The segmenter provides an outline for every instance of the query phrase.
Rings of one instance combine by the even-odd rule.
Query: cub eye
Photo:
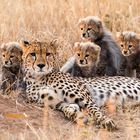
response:
[[[35,53],[29,53],[33,56],[35,56]]]
[[[11,55],[10,58],[13,58],[15,56]]]
[[[80,29],[83,30],[83,28]]]
[[[48,56],[52,53],[46,53],[46,56]]]
[[[5,55],[2,56],[5,57]]]
[[[122,47],[123,47],[123,44],[119,45]]]
[[[77,53],[78,56],[81,56],[79,55],[81,54]]]
[[[88,28],[87,31],[89,31],[93,28]]]
[[[89,55],[90,54],[86,54],[85,57],[88,57]]]
[[[128,45],[128,48],[132,48],[133,46],[132,45]]]

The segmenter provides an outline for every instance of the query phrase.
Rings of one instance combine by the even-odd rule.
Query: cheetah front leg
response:
[[[111,119],[106,116],[101,112],[99,107],[94,103],[91,102],[91,103],[86,104],[86,107],[88,111],[89,116],[91,117],[95,116],[95,117],[97,124],[100,124],[101,126],[109,131],[112,131],[117,129],[116,125],[115,124],[112,119]]]
[[[85,124],[87,123],[87,119],[82,111],[80,111],[80,107],[76,104],[72,103],[67,103],[63,101],[61,102],[59,102],[56,106],[56,110],[58,110],[62,112],[63,112],[64,116],[69,119],[75,122],[79,122],[77,121],[82,120],[84,125]]]

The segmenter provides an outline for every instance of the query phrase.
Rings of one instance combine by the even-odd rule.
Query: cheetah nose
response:
[[[80,60],[80,63],[83,64],[84,60]]]
[[[38,64],[37,66],[41,69],[46,66],[43,64]]]
[[[85,33],[82,34],[84,38],[86,35],[86,33]]]

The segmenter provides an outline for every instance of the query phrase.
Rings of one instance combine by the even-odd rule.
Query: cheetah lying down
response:
[[[25,81],[27,86],[26,93],[28,101],[36,104],[39,106],[44,104],[44,100],[47,95],[47,99],[49,106],[55,107],[57,109],[63,112],[65,116],[71,119],[76,119],[81,111],[82,108],[88,110],[88,115],[96,120],[96,123],[109,130],[113,130],[117,128],[113,120],[104,115],[98,106],[102,106],[107,99],[112,98],[118,97],[122,104],[128,98],[134,99],[139,102],[140,100],[140,80],[134,78],[122,77],[105,77],[88,79],[76,78],[72,77],[68,74],[66,74],[59,72],[55,72],[53,68],[54,68],[55,64],[55,56],[49,44],[48,43],[34,42],[28,43],[30,42],[22,42],[20,46],[23,50],[23,65],[25,72],[26,76],[25,77]]]

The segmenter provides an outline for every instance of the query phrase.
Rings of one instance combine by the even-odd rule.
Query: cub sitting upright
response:
[[[120,48],[123,55],[125,59],[123,65],[123,66],[125,69],[125,76],[132,76],[130,77],[135,76],[136,78],[136,72],[140,77],[139,73],[140,75],[140,39],[139,35],[133,32],[129,31],[123,31],[125,32],[121,32],[117,33],[117,39],[120,45]]]
[[[75,57],[75,62],[72,68],[69,72],[74,76],[83,77],[88,77],[86,78],[96,76],[96,72],[98,63],[100,58],[100,50],[101,50],[99,46],[93,43],[89,42],[82,43],[76,42],[73,49]]]
[[[3,62],[2,69],[2,83],[1,88],[2,90],[2,94],[6,95],[10,94],[11,90],[15,90],[17,88],[18,80],[22,80],[21,64],[22,62],[22,51],[17,42],[8,42],[10,43],[2,44],[0,48],[2,56],[2,64]]]
[[[81,31],[81,36],[83,40],[88,41],[94,42],[95,44],[99,45],[101,49],[100,58],[100,69],[101,73],[98,73],[99,76],[108,75],[108,76],[112,76],[117,75],[120,70],[120,68],[122,56],[121,52],[117,44],[110,33],[104,26],[102,22],[99,18],[92,16],[88,16],[90,17],[83,18],[79,20],[79,27]],[[72,63],[72,59],[69,60],[69,64],[68,62],[62,67],[60,71],[65,72],[67,72],[71,65],[70,63]]]

